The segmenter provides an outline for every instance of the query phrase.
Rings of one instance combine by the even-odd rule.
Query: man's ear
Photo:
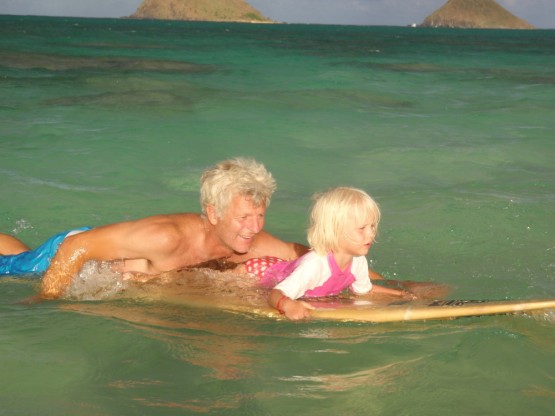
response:
[[[214,206],[212,205],[207,205],[205,210],[207,218],[211,225],[216,225],[218,222],[219,218],[217,214],[216,215],[216,210]]]

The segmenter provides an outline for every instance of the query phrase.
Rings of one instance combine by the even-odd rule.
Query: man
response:
[[[205,171],[201,178],[201,198],[202,214],[188,213],[152,216],[137,220],[117,223],[86,230],[81,229],[58,234],[41,246],[42,252],[36,253],[13,237],[0,234],[0,274],[17,274],[42,271],[40,267],[46,268],[39,296],[47,300],[60,297],[84,264],[89,261],[111,261],[118,264],[122,272],[149,274],[155,275],[165,271],[218,259],[241,262],[253,257],[276,256],[285,259],[293,259],[307,252],[307,247],[299,244],[285,242],[262,230],[266,211],[275,188],[275,181],[263,165],[251,159],[237,158],[224,161]],[[28,264],[36,263],[39,256],[41,262],[36,270],[28,269]]]

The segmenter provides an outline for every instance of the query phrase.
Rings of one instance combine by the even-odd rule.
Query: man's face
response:
[[[215,226],[216,232],[221,241],[235,252],[243,254],[248,252],[256,235],[262,230],[265,218],[266,204],[255,206],[249,196],[237,195],[231,199],[229,207],[222,217],[217,219]]]

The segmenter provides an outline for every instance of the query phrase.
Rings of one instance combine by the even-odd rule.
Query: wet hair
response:
[[[200,201],[203,213],[206,213],[206,207],[212,205],[215,209],[216,213],[220,218],[224,216],[230,204],[232,198],[237,195],[249,197],[256,207],[264,205],[269,206],[272,195],[276,188],[276,183],[272,176],[266,169],[263,164],[257,162],[253,159],[239,157],[231,159],[225,160],[204,171],[200,180],[201,185],[200,190]]]
[[[310,223],[307,236],[308,241],[313,250],[320,255],[324,255],[331,251],[338,251],[345,236],[345,225],[349,219],[353,218],[357,221],[362,223],[369,221],[375,228],[376,233],[381,214],[377,203],[364,191],[356,188],[348,187],[336,187],[314,196],[310,217]]]

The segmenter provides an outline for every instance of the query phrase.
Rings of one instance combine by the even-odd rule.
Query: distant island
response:
[[[137,19],[182,20],[195,21],[236,22],[263,23],[274,23],[243,0],[144,0],[137,10],[128,18]]]
[[[250,5],[244,0],[144,0],[138,8],[129,18],[136,19],[175,20],[198,21],[229,22],[275,23]],[[534,26],[512,14],[494,0],[448,0],[445,4],[427,17],[419,26],[424,27],[502,29],[534,29]]]
[[[515,16],[508,11],[493,0],[449,0],[448,2],[426,18],[420,26],[425,27],[469,28],[494,29],[534,29],[534,27],[527,22]]]

